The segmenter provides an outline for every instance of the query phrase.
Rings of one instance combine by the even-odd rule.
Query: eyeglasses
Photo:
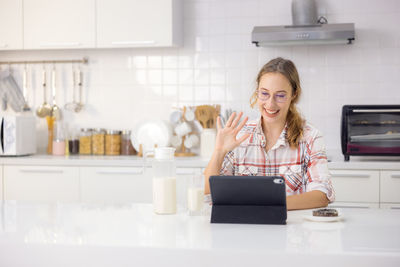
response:
[[[273,95],[274,100],[279,103],[283,103],[287,101],[288,98],[287,93],[280,92],[278,93]],[[257,94],[258,98],[262,101],[267,101],[271,96],[272,95],[268,92],[264,90],[257,90]]]

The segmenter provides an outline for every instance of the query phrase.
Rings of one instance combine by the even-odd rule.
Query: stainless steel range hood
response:
[[[354,23],[344,23],[342,24],[327,24],[305,25],[277,26],[255,26],[252,32],[252,43],[256,44],[256,46],[265,46],[288,45],[327,44],[351,44],[354,39],[355,41],[355,34]]]
[[[316,11],[317,9],[314,0],[292,0],[292,15],[293,25],[281,26],[255,26],[252,32],[252,42],[257,46],[271,46],[294,45],[330,44],[351,44],[354,39],[355,41],[355,28],[354,23],[328,24],[326,18],[322,17],[318,18]]]

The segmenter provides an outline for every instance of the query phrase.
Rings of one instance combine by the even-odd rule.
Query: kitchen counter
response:
[[[190,217],[184,211],[174,215],[153,215],[151,204],[108,205],[68,204],[61,203],[50,205],[6,201],[1,205],[0,252],[0,266],[97,266],[250,266],[308,266],[312,265],[329,266],[400,266],[400,210],[358,209],[345,209],[342,221],[326,223],[305,221],[304,214],[311,214],[311,210],[289,211],[287,225],[251,225],[209,224],[209,216]]]
[[[134,156],[86,156],[82,155],[64,156],[38,155],[31,155],[33,156],[11,157],[0,157],[0,164],[7,165],[32,165],[55,166],[105,166],[136,167],[142,167],[145,163],[148,167],[151,163],[151,158],[147,158],[145,162],[142,157]],[[400,170],[400,157],[352,157],[350,161],[345,162],[342,155],[336,154],[332,156],[328,156],[329,161],[328,166],[332,169],[353,169],[376,170]],[[176,163],[177,167],[199,168],[203,168],[207,166],[208,160],[198,156],[196,157],[176,157]]]

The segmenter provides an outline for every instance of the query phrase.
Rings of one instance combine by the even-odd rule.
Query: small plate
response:
[[[143,151],[150,151],[154,150],[154,146],[156,145],[159,147],[169,146],[172,135],[172,130],[170,126],[167,122],[160,120],[156,121],[148,121],[140,123],[135,129],[132,133],[131,138],[132,143],[136,151],[140,151],[138,150],[141,143],[143,147]]]
[[[304,215],[303,218],[310,221],[319,222],[332,222],[339,221],[343,219],[343,215],[339,214],[338,216],[330,217],[317,216],[309,215]]]

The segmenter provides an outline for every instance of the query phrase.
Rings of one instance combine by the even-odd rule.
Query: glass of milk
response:
[[[194,216],[199,215],[203,215],[204,199],[204,175],[196,175],[189,178],[187,192],[187,206],[189,215]]]
[[[155,148],[154,155],[154,159],[152,163],[153,177],[153,209],[156,214],[175,214],[177,209],[176,192],[176,170],[174,156],[175,148],[169,147],[161,147],[159,148]]]

